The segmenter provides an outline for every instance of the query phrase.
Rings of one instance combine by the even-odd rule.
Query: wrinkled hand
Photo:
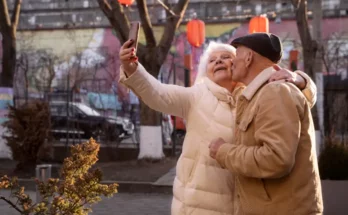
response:
[[[291,71],[284,68],[282,68],[278,65],[274,65],[273,68],[278,72],[276,72],[270,77],[269,82],[277,81],[280,80],[284,80],[288,82],[292,83],[297,86],[300,90],[303,90],[306,86],[306,81],[302,76],[297,74],[297,73]]]
[[[222,138],[219,138],[212,140],[209,146],[210,154],[211,157],[215,159],[218,151],[222,144],[223,145],[225,143],[226,143]]]
[[[127,40],[122,46],[119,53],[119,56],[121,63],[122,66],[127,75],[129,76],[134,73],[137,69],[138,63],[138,58],[135,53],[136,53],[136,51],[133,47],[129,48],[132,44],[134,42],[131,40]]]

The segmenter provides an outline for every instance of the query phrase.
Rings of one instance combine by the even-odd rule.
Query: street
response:
[[[97,215],[147,215],[170,215],[170,207],[172,196],[167,194],[153,194],[131,193],[133,194],[125,193],[118,193],[113,197],[109,199],[105,199],[93,206],[93,212],[90,214]],[[3,201],[0,201],[0,214],[5,215],[17,215],[20,214],[12,208],[10,208],[8,204]],[[0,194],[8,197],[9,191],[1,191]],[[35,192],[29,191],[29,195],[33,198],[35,198]]]

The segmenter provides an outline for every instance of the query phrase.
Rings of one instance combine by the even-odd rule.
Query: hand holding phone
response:
[[[140,26],[140,22],[131,22],[131,25],[129,33],[129,40],[131,40],[134,42],[128,47],[131,48],[131,47],[135,48],[136,51],[137,49],[139,34]]]

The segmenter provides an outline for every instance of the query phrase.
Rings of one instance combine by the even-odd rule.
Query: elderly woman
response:
[[[211,43],[201,58],[197,80],[194,86],[187,88],[179,86],[163,84],[149,74],[137,60],[134,49],[128,48],[133,41],[127,41],[122,47],[120,51],[121,68],[120,81],[140,97],[148,106],[154,110],[184,118],[187,123],[187,131],[183,146],[181,155],[177,163],[176,172],[173,188],[174,197],[171,211],[173,215],[183,214],[212,215],[233,214],[234,202],[234,180],[231,172],[223,168],[213,159],[209,155],[208,147],[211,140],[217,137],[221,137],[227,142],[232,142],[234,132],[235,106],[236,98],[243,89],[243,85],[233,82],[231,78],[231,61],[235,56],[235,48],[226,44]],[[286,70],[276,71],[271,80],[285,79],[296,84],[302,91],[312,106],[315,101],[316,90],[314,84],[307,75],[301,72],[291,72]]]

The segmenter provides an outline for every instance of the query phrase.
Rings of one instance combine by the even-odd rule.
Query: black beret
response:
[[[237,46],[241,45],[249,48],[261,55],[271,60],[272,62],[277,63],[279,62],[282,56],[282,45],[280,40],[279,37],[273,34],[267,33],[253,33],[245,36],[239,37],[235,39],[231,42],[231,45],[237,48]]]

